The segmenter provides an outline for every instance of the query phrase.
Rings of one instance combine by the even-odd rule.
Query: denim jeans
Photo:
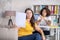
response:
[[[42,38],[40,34],[38,33],[34,33],[31,35],[20,37],[18,37],[18,40],[42,40]]]

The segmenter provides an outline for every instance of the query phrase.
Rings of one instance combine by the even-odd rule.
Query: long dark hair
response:
[[[45,16],[47,17],[51,15],[49,14],[51,14],[49,9],[45,7],[42,9],[41,8],[40,15],[42,15],[43,10],[46,10],[47,15]]]
[[[35,27],[35,23],[33,11],[29,8],[28,8],[25,10],[25,14],[29,9],[32,13],[32,16],[30,20],[31,26],[34,27]]]

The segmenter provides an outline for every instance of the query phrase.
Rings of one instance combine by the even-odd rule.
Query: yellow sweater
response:
[[[29,35],[31,35],[34,29],[33,28],[30,23],[29,24],[26,20],[26,27],[24,28],[19,28],[18,31],[18,37]]]

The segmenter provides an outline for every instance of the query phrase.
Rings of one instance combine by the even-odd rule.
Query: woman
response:
[[[43,31],[35,23],[34,21],[33,11],[30,8],[28,8],[25,10],[25,13],[26,13],[26,27],[25,28],[18,28],[18,40],[42,40],[42,39],[45,40],[45,37]],[[35,33],[33,34],[33,31],[35,30],[38,31],[39,33]],[[42,38],[41,37],[40,34],[42,35]],[[41,33],[39,34],[39,33]]]
[[[40,13],[40,17],[39,15],[38,19],[36,23],[40,26],[50,26],[51,24],[51,22],[50,11],[48,8],[43,8]],[[49,35],[50,31],[49,33],[49,29],[45,28],[42,29],[44,29],[44,33],[45,35]]]

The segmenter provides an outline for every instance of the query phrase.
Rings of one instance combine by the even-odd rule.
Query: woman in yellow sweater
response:
[[[43,30],[41,30],[41,28],[38,27],[35,23],[35,21],[34,21],[33,11],[30,8],[28,8],[25,10],[25,13],[26,13],[26,27],[25,28],[20,28],[18,29],[18,40],[45,40],[45,37],[43,32]],[[34,30],[38,31],[39,33],[33,33]],[[40,34],[42,35],[42,38],[41,38]],[[39,33],[41,33],[39,34]]]

